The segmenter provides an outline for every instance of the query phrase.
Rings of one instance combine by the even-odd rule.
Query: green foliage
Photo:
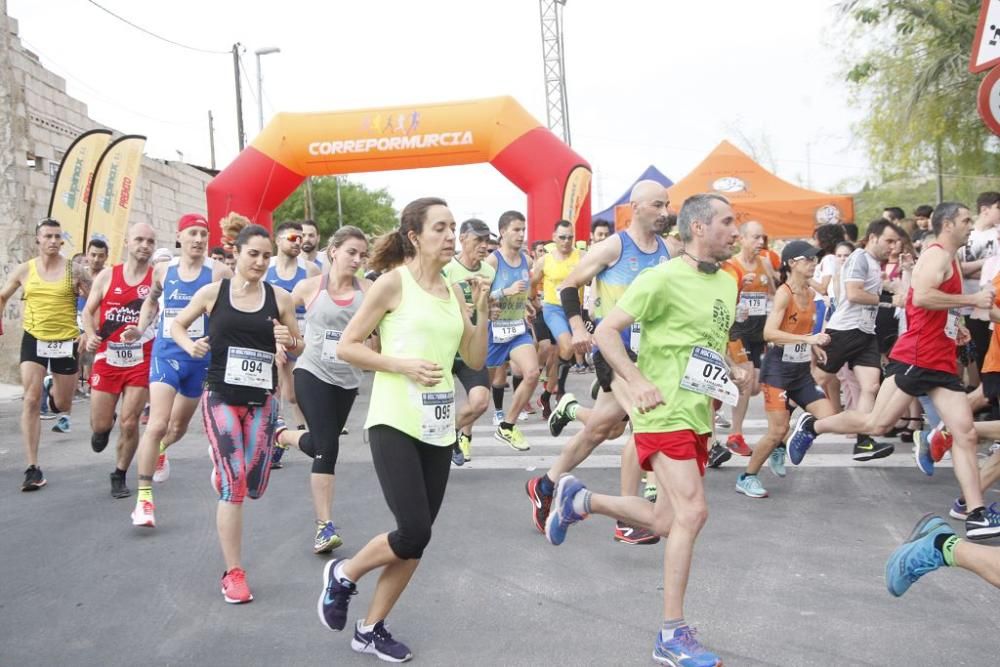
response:
[[[845,45],[846,68],[845,77],[851,86],[853,101],[867,112],[865,118],[856,129],[866,144],[872,164],[883,181],[903,175],[937,172],[936,161],[940,151],[942,173],[961,175],[994,173],[999,165],[996,140],[982,123],[975,106],[980,77],[967,71],[981,0],[843,0],[838,7],[854,30]]]
[[[341,178],[340,189],[343,224],[357,226],[368,234],[374,236],[394,228],[398,224],[397,215],[392,205],[394,201],[385,189],[369,190],[363,185]],[[313,177],[312,183],[313,214],[306,216],[306,181],[273,212],[275,222],[292,219],[301,220],[310,217],[316,221],[323,245],[338,227],[337,189],[335,177]]]
[[[865,229],[868,223],[881,217],[883,209],[888,206],[900,206],[910,218],[916,207],[923,204],[934,206],[936,202],[936,183],[934,178],[898,179],[875,187],[867,187],[854,195],[855,207],[855,221],[861,229]],[[944,184],[946,199],[964,203],[974,209],[978,194],[985,191],[998,189],[996,177],[983,177],[945,177]]]

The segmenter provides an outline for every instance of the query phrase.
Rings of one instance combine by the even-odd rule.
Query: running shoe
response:
[[[599,379],[595,377],[591,384],[590,389],[590,394],[593,401],[596,401],[601,388]]]
[[[522,414],[533,415],[537,413],[529,398],[528,402],[523,409]]]
[[[566,392],[559,400],[555,408],[549,417],[548,423],[550,434],[554,437],[558,437],[564,429],[572,420],[566,412],[572,405],[579,404],[572,393]]]
[[[1000,536],[1000,505],[993,503],[990,506],[978,509],[969,513],[965,521],[966,529],[966,537],[971,540],[982,540]]]
[[[587,489],[582,483],[570,474],[563,474],[557,483],[552,502],[552,508],[546,521],[546,537],[551,544],[560,545],[564,540],[569,526],[586,518],[586,514],[577,514],[573,508],[573,500],[576,494]]]
[[[349,432],[346,426],[342,428],[340,434],[341,436],[345,436],[349,435]]]
[[[131,495],[131,491],[127,486],[126,477],[126,473],[115,470],[110,475],[111,490],[110,492],[112,497],[118,499],[127,497]]]
[[[111,432],[110,430],[105,433],[92,433],[91,440],[91,444],[92,450],[96,453],[102,452],[108,444],[110,439]]]
[[[758,476],[743,473],[738,476],[735,488],[739,492],[751,498],[764,498],[768,496],[768,493],[759,480]]]
[[[50,392],[50,388],[52,384],[52,380],[51,375],[47,375],[43,378],[41,394],[40,412],[39,414],[41,419],[46,420],[55,418],[55,416],[50,410],[49,404]]]
[[[727,448],[735,454],[746,457],[750,457],[752,454],[752,450],[746,442],[743,435],[739,433],[733,433],[728,436],[726,444]]]
[[[495,439],[508,445],[513,449],[517,451],[526,451],[530,449],[530,445],[526,442],[522,432],[516,425],[512,425],[508,430],[499,425],[494,434]]]
[[[953,443],[952,434],[944,427],[943,422],[931,431],[929,438],[930,455],[935,462],[940,462],[951,448]]]
[[[855,443],[853,450],[853,460],[861,462],[884,458],[890,455],[894,452],[894,445],[890,443],[882,443],[875,441],[871,436],[863,435],[861,440]]]
[[[21,488],[23,492],[35,491],[46,485],[47,481],[44,477],[41,469],[35,465],[31,465],[25,470],[24,477],[24,481]]]
[[[221,582],[221,591],[226,602],[232,604],[241,604],[251,602],[253,597],[246,582],[246,572],[241,568],[234,568],[223,574]]]
[[[794,465],[799,465],[803,459],[806,453],[811,446],[816,436],[814,431],[815,417],[807,412],[803,411],[798,418],[792,431],[786,440],[789,458]]]
[[[940,535],[950,536],[955,534],[949,525],[941,518],[932,514],[928,514],[920,519],[905,542],[896,548],[888,560],[885,569],[885,578],[888,591],[895,597],[900,597],[922,576],[937,569],[945,564],[941,553],[935,546],[936,538]]]
[[[732,422],[725,417],[721,412],[716,412],[714,419],[715,426],[724,429],[728,429],[732,427]]]
[[[545,527],[546,521],[549,515],[552,501],[552,495],[548,495],[543,492],[542,487],[543,477],[537,477],[528,480],[525,486],[526,492],[532,504],[532,519],[535,527],[539,533],[545,534]]]
[[[968,506],[962,498],[956,498],[953,503],[949,511],[950,516],[955,519],[965,521],[968,517]]]
[[[153,476],[153,481],[157,483],[164,483],[169,479],[170,473],[170,464],[165,452],[159,454]]]
[[[707,650],[695,637],[697,630],[689,626],[684,626],[676,630],[672,638],[668,640],[664,640],[661,633],[658,633],[652,657],[655,662],[673,667],[721,667],[722,661],[717,655]]]
[[[357,594],[356,584],[345,579],[337,581],[333,574],[336,564],[346,559],[331,559],[325,565],[323,574],[324,582],[323,590],[318,599],[317,610],[321,623],[330,630],[342,631],[345,627],[348,608],[351,597]]]
[[[274,430],[272,453],[270,465],[270,470],[283,469],[282,459],[288,447],[279,443],[279,438],[281,433],[287,430],[287,426],[283,418],[279,416],[275,421]]]
[[[538,404],[542,412],[542,419],[548,420],[552,412],[551,401],[551,395],[546,399],[541,398],[543,397],[539,397]]]
[[[727,448],[718,442],[716,441],[710,450],[707,465],[711,468],[718,468],[724,463],[732,458],[732,452]]]
[[[493,426],[499,426],[502,421],[504,421],[504,412],[501,410],[495,410],[492,420]]]
[[[136,506],[131,514],[132,525],[136,527],[155,527],[155,517],[154,513],[155,507],[152,502],[144,500],[137,500]]]
[[[60,415],[51,430],[54,432],[63,433],[69,433],[71,430],[71,421],[69,415]]]
[[[779,445],[773,450],[768,459],[768,466],[772,473],[781,478],[785,477],[787,472],[786,469],[785,462],[787,451],[785,445]]]
[[[529,417],[529,413],[525,411],[521,411],[518,417],[518,421],[522,422],[527,421]]]
[[[459,431],[457,438],[457,444],[463,456],[464,463],[471,461],[471,436]]]
[[[660,540],[660,536],[647,529],[640,527],[634,527],[620,521],[616,521],[614,536],[614,540],[623,544],[638,545],[650,545],[657,544]]]
[[[650,474],[648,474],[643,489],[643,496],[647,501],[655,503],[658,496],[658,490],[655,481]]]
[[[362,624],[360,619],[356,625],[351,644],[352,649],[357,652],[376,655],[380,660],[397,663],[409,661],[412,657],[412,653],[406,645],[394,639],[386,628],[382,620],[375,623],[373,629],[369,632],[362,632]]]
[[[913,452],[916,464],[919,470],[928,476],[932,476],[934,473],[935,463],[931,455],[929,440],[931,435],[925,431],[919,431],[914,434],[914,441]]]
[[[316,520],[316,534],[314,540],[314,554],[327,553],[341,546],[343,542],[331,520],[326,522]]]
[[[452,462],[455,466],[459,467],[463,466],[465,462],[465,458],[457,443],[452,446],[451,458]]]

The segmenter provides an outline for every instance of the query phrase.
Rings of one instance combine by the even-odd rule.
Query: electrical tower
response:
[[[547,126],[551,131],[562,138],[567,145],[571,145],[570,121],[566,86],[563,35],[563,9],[567,0],[539,0],[546,102]]]

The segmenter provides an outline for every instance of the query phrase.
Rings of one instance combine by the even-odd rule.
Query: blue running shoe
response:
[[[394,639],[386,628],[383,621],[378,621],[370,632],[361,632],[361,621],[358,621],[351,644],[353,650],[360,653],[372,654],[384,661],[399,663],[409,661],[412,657],[412,653],[406,645]]]
[[[783,445],[779,445],[771,453],[768,460],[768,466],[772,473],[781,478],[785,477],[787,473],[785,463],[787,448]]]
[[[956,534],[942,518],[932,514],[927,514],[918,521],[907,540],[895,550],[887,561],[885,573],[887,589],[894,597],[900,597],[923,575],[933,571],[944,565],[943,557],[934,544],[938,535],[950,536]]]
[[[815,423],[815,417],[807,412],[803,412],[796,421],[793,431],[787,439],[787,448],[790,461],[795,465],[799,465],[816,437],[813,427]]]
[[[327,553],[343,545],[342,538],[337,534],[337,530],[334,524],[330,521],[325,522],[318,520],[316,522],[316,532],[314,540],[314,554]]]
[[[345,580],[337,580],[334,574],[335,565],[346,559],[331,559],[324,567],[324,588],[318,599],[317,610],[321,623],[330,630],[342,631],[345,627],[348,608],[351,596],[356,595],[357,591],[355,583]]]
[[[565,474],[560,477],[554,492],[550,511],[545,526],[545,533],[549,542],[554,545],[560,545],[564,540],[569,526],[586,518],[587,515],[577,514],[573,509],[573,499],[578,492],[586,490],[582,482],[571,475]]]
[[[52,428],[52,432],[67,433],[71,432],[71,423],[69,415],[60,415],[58,419]]]
[[[971,540],[978,540],[987,539],[1000,536],[1000,505],[994,503],[986,507],[977,509],[968,513],[965,523],[966,527],[966,537]]]
[[[270,465],[270,470],[283,469],[282,459],[288,447],[279,443],[281,433],[288,429],[283,417],[279,416],[275,419],[274,429],[272,455]]]
[[[687,626],[678,629],[670,640],[664,641],[660,633],[658,633],[652,657],[655,662],[673,667],[715,667],[723,665],[721,659],[715,654],[709,651],[695,638],[696,629]]]
[[[925,431],[918,431],[913,433],[913,440],[914,444],[913,451],[917,467],[926,475],[931,476],[934,474],[934,461],[930,453],[929,432]]]
[[[953,518],[964,521],[968,516],[969,509],[965,501],[961,498],[956,498],[953,502],[951,509],[949,511],[949,515]]]

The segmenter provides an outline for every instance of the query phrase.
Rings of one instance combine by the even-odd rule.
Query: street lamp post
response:
[[[258,109],[259,131],[263,130],[263,93],[262,89],[261,56],[280,52],[280,48],[276,47],[263,47],[255,51],[257,71],[257,95]]]

